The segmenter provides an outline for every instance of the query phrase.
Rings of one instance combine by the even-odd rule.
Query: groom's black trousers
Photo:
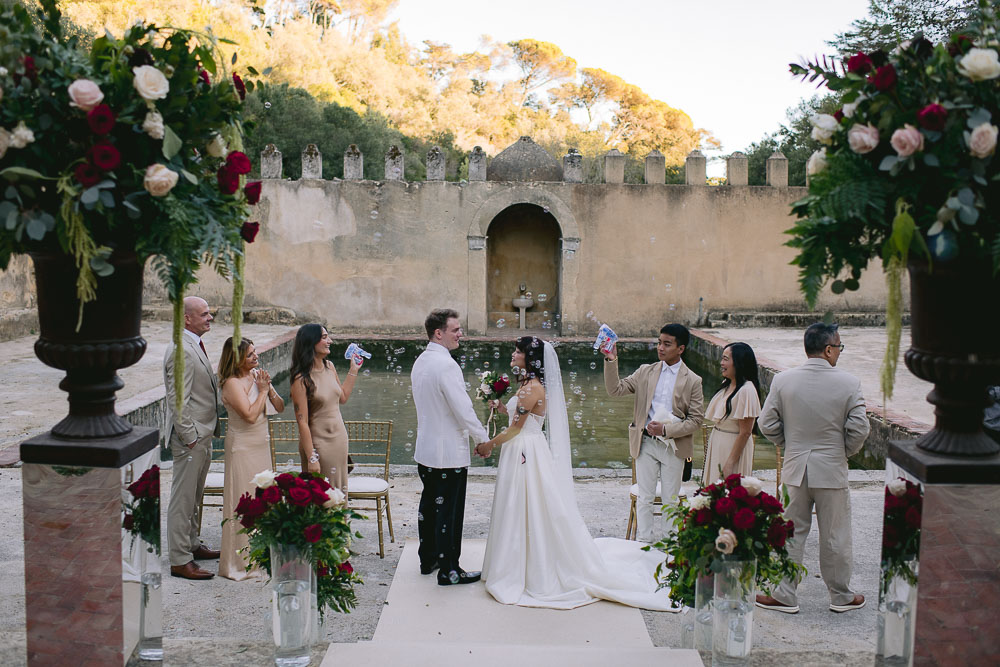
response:
[[[418,533],[420,544],[418,552],[421,565],[428,566],[438,561],[441,572],[445,573],[458,568],[461,549],[467,481],[467,468],[431,468],[418,463],[418,473],[423,485],[423,489],[418,508]]]

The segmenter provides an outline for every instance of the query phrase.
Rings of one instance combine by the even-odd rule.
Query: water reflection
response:
[[[619,398],[609,397],[604,389],[603,359],[588,343],[558,345],[570,421],[574,467],[627,468],[631,465],[628,448],[627,425],[631,419],[633,400],[631,396]],[[409,373],[413,363],[426,344],[414,341],[356,341],[374,357],[364,364],[362,374],[348,403],[340,408],[345,420],[390,420],[394,421],[391,464],[412,464],[416,425],[416,414],[410,389]],[[478,373],[491,368],[505,370],[513,346],[512,342],[465,342],[453,355],[462,368],[470,395],[478,384]],[[623,378],[643,364],[656,360],[653,344],[624,343],[619,346],[619,366]],[[754,469],[773,469],[775,465],[774,447],[759,435],[755,435]],[[272,419],[295,419],[289,395],[288,373],[282,369],[268,369],[277,379],[275,387],[286,401],[286,410]],[[685,362],[703,378],[706,405],[721,383],[717,369],[698,368],[686,358]],[[337,343],[331,349],[331,356],[342,379],[348,370],[343,355],[347,343]],[[704,447],[701,430],[695,436],[694,468],[702,468]],[[275,455],[280,465],[291,459],[299,463],[295,447],[281,447]],[[496,466],[499,454],[499,450],[486,461],[473,456],[472,466]],[[477,412],[484,424],[488,414],[486,406],[474,400]]]

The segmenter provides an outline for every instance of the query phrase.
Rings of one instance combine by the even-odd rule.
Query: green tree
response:
[[[789,160],[789,186],[804,186],[806,181],[806,164],[809,158],[821,145],[811,137],[812,127],[810,119],[815,114],[833,114],[840,106],[838,98],[830,94],[800,101],[798,105],[786,111],[786,123],[782,124],[775,132],[767,134],[760,140],[752,144],[743,151],[748,159],[749,185],[766,185],[766,161],[776,151],[780,151]]]
[[[559,82],[574,76],[576,71],[576,61],[563,53],[561,49],[554,44],[531,39],[522,39],[507,43],[513,52],[514,61],[521,70],[522,76],[518,82],[521,93],[520,105],[525,105],[533,92],[545,86]]]
[[[911,39],[918,33],[922,33],[927,40],[934,42],[941,41],[968,25],[971,16],[978,5],[978,0],[869,0],[868,16],[852,22],[850,29],[837,35],[828,44],[837,49],[841,56],[848,57],[860,51],[869,52],[878,49],[889,51],[902,41]]]

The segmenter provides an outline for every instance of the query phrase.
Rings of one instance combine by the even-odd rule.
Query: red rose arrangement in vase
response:
[[[911,566],[912,561],[918,557],[920,542],[923,492],[920,485],[898,477],[887,484],[885,491],[881,566],[882,574],[881,584],[883,592],[894,577],[901,577],[912,585],[917,583],[917,574]]]
[[[668,560],[657,568],[656,574],[661,588],[669,586],[671,599],[680,604],[694,606],[696,579],[720,570],[722,556],[738,560],[757,560],[756,585],[767,592],[785,577],[794,577],[805,569],[789,559],[786,543],[794,534],[793,522],[782,519],[783,505],[781,501],[762,490],[761,480],[733,473],[724,480],[698,489],[691,498],[681,497],[675,505],[663,509],[677,530],[652,546],[667,553]]]
[[[124,513],[122,527],[132,533],[133,543],[136,537],[141,538],[147,545],[147,550],[158,555],[161,553],[160,538],[160,499],[159,466],[153,465],[142,473],[140,478],[127,487],[132,497],[130,501],[124,504]]]
[[[350,564],[351,520],[365,518],[347,507],[344,493],[333,487],[320,475],[313,473],[276,473],[269,470],[257,474],[254,478],[255,491],[242,495],[235,509],[235,515],[249,539],[248,569],[260,568],[271,575],[270,544],[289,544],[308,549],[317,575],[317,600],[321,617],[327,607],[346,614],[357,605],[354,585],[364,583]]]

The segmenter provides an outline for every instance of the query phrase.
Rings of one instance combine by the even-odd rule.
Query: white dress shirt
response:
[[[672,414],[673,395],[681,360],[671,366],[661,361],[661,371],[654,392],[647,418],[647,424],[655,419],[656,415],[667,415]]]
[[[457,468],[468,467],[471,462],[469,439],[470,435],[476,443],[488,441],[489,436],[477,417],[470,397],[465,388],[465,380],[461,369],[445,347],[435,342],[429,342],[425,351],[419,355],[411,371],[412,394],[417,414],[417,436],[414,454],[414,461],[430,468]]]
[[[201,337],[188,330],[187,328],[182,329],[182,333],[189,338],[201,349],[202,345]],[[207,352],[205,352],[206,357],[207,359]]]

